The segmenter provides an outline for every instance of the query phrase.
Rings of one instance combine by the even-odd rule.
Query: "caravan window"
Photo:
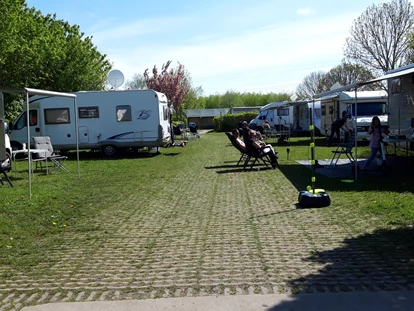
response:
[[[326,116],[326,108],[327,110],[326,104],[321,104],[321,116]]]
[[[357,110],[358,116],[374,116],[383,115],[387,113],[387,104],[384,102],[370,102],[368,103],[358,103]],[[355,116],[355,105],[353,102],[352,107],[352,115]]]
[[[70,121],[69,108],[56,108],[52,109],[44,109],[45,123],[46,124],[66,124],[70,123]]]
[[[79,119],[80,118],[99,118],[99,107],[95,106],[97,107],[84,107],[78,108]]]
[[[15,129],[18,130],[22,129],[23,128],[27,126],[26,112],[25,112],[21,114],[19,118],[15,124]],[[38,122],[37,110],[30,110],[29,114],[30,118],[29,117],[30,126],[36,126]]]
[[[287,108],[283,108],[285,109],[278,109],[277,112],[277,116],[289,116],[289,109]]]
[[[168,120],[169,112],[169,108],[165,106],[164,105],[163,114],[163,118],[164,120]]]
[[[121,105],[116,107],[117,121],[119,122],[128,121],[132,121],[131,106],[127,105]]]

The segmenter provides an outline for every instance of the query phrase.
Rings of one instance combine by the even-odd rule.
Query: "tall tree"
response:
[[[169,101],[173,106],[175,111],[179,111],[182,102],[190,87],[187,79],[186,78],[186,73],[183,65],[179,63],[179,67],[168,69],[172,61],[168,61],[167,63],[162,65],[161,73],[159,73],[157,67],[154,65],[152,72],[152,78],[149,73],[149,69],[145,69],[144,75],[145,81],[148,88],[157,91],[164,93],[167,97]]]
[[[365,12],[355,20],[350,32],[351,36],[346,39],[346,43],[344,47],[344,52],[345,56],[348,60],[356,62],[365,66],[371,71],[378,75],[406,64],[409,54],[409,34],[413,29],[413,7],[410,1],[406,0],[394,0],[389,3],[384,3],[377,5],[374,4],[367,8]]]
[[[13,87],[28,87],[67,92],[80,90],[103,89],[111,65],[104,54],[100,54],[92,42],[92,37],[85,37],[77,25],[72,26],[62,20],[57,20],[55,15],[49,15],[43,16],[41,12],[33,8],[28,8],[24,0],[0,0],[0,7],[4,8],[0,12],[0,31],[2,38],[0,42],[0,70],[2,74],[0,78],[0,84]]]
[[[70,92],[82,90],[96,90],[103,89],[111,65],[104,54],[99,52],[92,42],[92,37],[85,37],[77,25],[72,26],[62,20],[57,20],[55,15],[44,15],[34,8],[28,8],[25,0],[0,0],[0,32],[1,36],[0,45],[0,85],[12,87],[29,87],[55,91]],[[15,107],[19,102],[13,101],[14,97],[6,97],[6,115],[9,121],[19,109]]]
[[[298,100],[300,100],[311,99],[313,95],[314,95],[324,91],[320,88],[321,84],[320,82],[322,81],[326,74],[326,73],[322,71],[318,71],[316,72],[312,72],[303,79],[302,83],[297,86],[296,91],[296,95]]]
[[[147,86],[145,78],[143,74],[134,74],[131,81],[127,81],[125,84],[126,87],[132,89],[147,89]]]
[[[364,67],[358,64],[352,64],[344,62],[342,64],[335,67],[328,71],[320,81],[318,88],[321,92],[329,91],[334,84],[338,83],[344,86],[354,83],[364,81],[368,81],[374,77],[371,72]],[[371,84],[364,86],[363,90],[375,89],[375,85]]]

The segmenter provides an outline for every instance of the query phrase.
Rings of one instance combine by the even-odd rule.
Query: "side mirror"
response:
[[[5,134],[8,134],[9,132],[9,127],[7,123],[4,123],[4,126]]]

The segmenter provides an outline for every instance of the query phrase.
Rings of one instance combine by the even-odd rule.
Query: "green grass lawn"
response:
[[[28,183],[23,161],[19,163],[16,178],[13,171],[9,174],[15,187],[11,189],[7,183],[0,187],[1,204],[0,211],[0,265],[4,267],[11,266],[17,269],[24,269],[40,262],[45,254],[52,254],[67,237],[80,234],[86,237],[96,234],[110,234],[117,229],[101,222],[99,216],[109,212],[114,217],[125,217],[123,209],[119,208],[136,200],[136,208],[150,207],[179,204],[181,208],[164,217],[181,218],[195,207],[202,208],[218,190],[239,191],[249,191],[249,188],[233,189],[238,184],[250,184],[254,187],[263,187],[263,198],[268,198],[279,185],[294,185],[298,191],[306,189],[311,177],[311,171],[295,161],[310,159],[309,138],[292,138],[290,145],[283,146],[275,145],[280,157],[281,170],[255,170],[244,172],[234,166],[240,155],[223,133],[206,133],[201,139],[190,141],[186,147],[163,148],[161,155],[129,154],[123,158],[108,159],[91,152],[80,152],[81,179],[77,175],[77,163],[73,153],[65,164],[71,173],[59,172],[50,176],[37,171],[32,181],[32,198],[28,198]],[[380,226],[410,227],[414,221],[414,185],[412,181],[413,163],[408,161],[406,169],[380,178],[367,176],[359,178],[355,183],[344,184],[340,179],[317,176],[317,187],[325,189],[331,195],[332,207],[346,209],[349,214],[369,220],[375,218]],[[325,147],[323,139],[318,139],[316,153],[318,159],[330,159],[332,147]],[[359,157],[367,157],[370,149],[365,146],[358,148]],[[205,197],[192,195],[193,186],[205,191]],[[286,148],[290,148],[288,160]]]

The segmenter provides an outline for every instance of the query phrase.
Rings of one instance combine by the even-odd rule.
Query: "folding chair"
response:
[[[252,144],[252,141],[249,139],[248,134],[248,130],[244,128],[242,130],[243,139],[246,147],[245,154],[246,154],[246,158],[243,166],[243,170],[247,170],[246,169],[250,161],[253,160],[251,165],[250,166],[250,170],[252,170],[253,166],[257,163],[261,161],[266,167],[267,168],[269,168],[269,164],[271,165],[272,163],[268,155],[263,150],[255,148]]]
[[[65,156],[59,155],[55,153],[49,136],[38,136],[32,138],[34,143],[34,149],[42,150],[37,153],[32,154],[34,155],[32,162],[38,163],[40,163],[42,170],[42,163],[44,160],[47,174],[49,173],[49,167],[48,163],[49,161],[53,164],[51,172],[53,172],[57,169],[61,169],[63,171],[68,172],[68,170],[63,166],[63,162],[68,158]]]
[[[349,138],[347,143],[337,145],[337,148],[334,150],[330,152],[334,153],[330,163],[330,167],[333,168],[335,167],[339,159],[342,155],[346,155],[350,162],[354,163],[355,160],[352,153],[352,150],[354,146],[355,142],[355,132],[351,130],[350,129],[350,133]]]
[[[173,129],[174,136],[181,136],[181,139],[184,139],[185,133],[183,129],[180,128],[182,127],[176,126],[174,124]]]
[[[6,158],[4,161],[0,162],[0,172],[3,173],[4,176],[11,187],[14,187],[10,179],[7,174],[7,172],[10,172],[12,167],[12,163],[10,155],[7,152],[6,154]],[[4,184],[4,183],[1,177],[0,178],[0,182],[3,186]]]
[[[198,133],[198,129],[197,124],[196,124],[192,122],[190,122],[188,126],[189,128],[190,134],[196,138],[196,139],[200,138],[200,134]]]
[[[246,160],[247,158],[247,156],[244,149],[236,142],[236,138],[231,134],[227,132],[225,132],[225,133],[231,142],[232,144],[240,153],[241,154],[239,159],[237,163],[238,166],[239,164],[242,160]]]

